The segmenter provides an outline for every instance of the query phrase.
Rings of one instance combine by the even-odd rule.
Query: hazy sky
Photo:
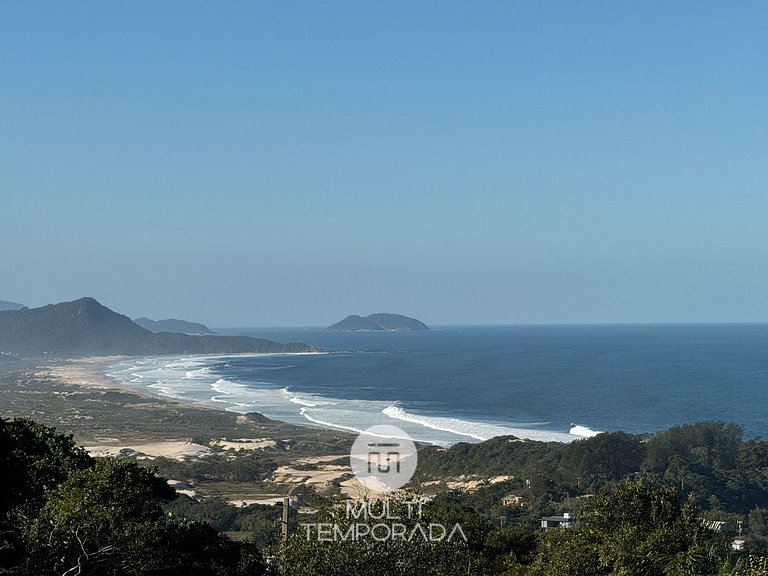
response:
[[[768,321],[768,2],[620,2],[441,1],[369,2],[7,2],[0,4],[0,298],[35,306],[89,295],[130,316],[179,317],[221,325],[324,325],[351,313],[400,312],[433,323]]]

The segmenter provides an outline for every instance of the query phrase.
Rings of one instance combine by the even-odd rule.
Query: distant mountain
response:
[[[180,333],[192,335],[212,335],[216,333],[203,324],[184,321],[176,319],[168,319],[156,321],[143,317],[132,320],[138,325],[152,332],[163,332]]]
[[[24,305],[13,302],[6,301],[0,300],[0,311],[9,310],[17,310],[25,307]]]
[[[363,317],[356,315],[351,315],[327,328],[327,331],[338,332],[365,331],[400,331],[427,330],[430,328],[425,324],[417,319],[397,314],[383,313],[379,313]]]
[[[9,310],[0,312],[0,353],[9,353],[21,356],[35,356],[43,354],[67,357],[103,355],[221,354],[255,352],[305,352],[314,350],[308,346],[300,343],[281,344],[267,340],[242,336],[202,336],[163,332],[154,333],[136,324],[127,317],[108,309],[92,298],[83,298],[78,300],[31,309]]]

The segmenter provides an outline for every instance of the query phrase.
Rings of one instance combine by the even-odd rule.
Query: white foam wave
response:
[[[583,436],[539,429],[549,424],[540,422],[508,423],[489,423],[442,416],[433,416],[410,413],[393,401],[355,400],[335,398],[309,392],[295,392],[288,387],[280,388],[267,381],[241,381],[229,379],[222,370],[222,364],[234,355],[225,356],[157,357],[123,360],[110,367],[108,372],[122,382],[160,395],[240,413],[259,412],[273,419],[299,423],[310,423],[329,428],[359,432],[377,424],[385,424],[395,419],[404,432],[417,441],[447,446],[462,441],[480,441],[502,435],[508,435],[535,440],[569,442]],[[256,361],[251,364],[258,369],[260,362]],[[266,355],[253,353],[253,357]]]
[[[155,383],[149,385],[146,387],[156,390],[158,394],[180,400],[184,399],[184,395],[182,391],[177,391],[173,385],[165,381],[159,381]]]
[[[308,407],[315,407],[331,405],[335,404],[335,402],[328,401],[327,399],[321,399],[320,395],[308,393],[300,395],[295,394],[286,387],[283,387],[280,391],[287,399],[291,403],[297,404]]]
[[[451,433],[481,441],[487,440],[494,437],[511,435],[520,438],[543,441],[571,442],[574,438],[564,433],[526,428],[505,426],[446,417],[428,416],[412,414],[407,412],[397,405],[392,405],[385,408],[382,412],[391,418],[412,423],[435,430]]]
[[[320,405],[318,403],[309,401],[297,396],[289,398],[289,400],[287,401],[307,407],[316,407]]]
[[[225,378],[220,378],[211,385],[211,389],[222,394],[229,395],[237,394],[249,390],[248,386],[234,382]]]
[[[187,379],[202,378],[208,376],[211,372],[210,367],[204,367],[194,370],[190,370],[185,372],[185,378]]]
[[[357,433],[361,433],[363,429],[358,428],[348,425],[344,425],[328,421],[323,420],[315,417],[309,414],[306,408],[301,408],[299,412],[305,419],[321,426],[351,431]]]
[[[571,424],[569,434],[580,438],[588,438],[596,436],[603,432],[593,430],[588,427],[581,425]]]

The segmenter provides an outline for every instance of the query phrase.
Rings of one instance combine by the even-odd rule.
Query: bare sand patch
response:
[[[330,465],[320,467],[316,470],[302,470],[296,469],[291,466],[281,466],[276,469],[271,476],[270,480],[277,483],[296,484],[327,484],[340,479],[346,475],[352,473],[351,468],[344,466],[331,466]]]
[[[147,396],[134,388],[120,384],[103,373],[106,367],[126,358],[126,356],[97,356],[61,361],[54,364],[47,364],[38,369],[36,376],[56,379],[66,384],[77,385],[85,388],[103,390],[117,390]]]
[[[470,490],[476,489],[480,487],[498,483],[515,478],[512,476],[500,475],[489,478],[482,478],[462,476],[446,481],[446,486],[451,489]]]
[[[318,464],[340,460],[338,459],[343,458],[349,458],[344,455],[335,454],[337,455],[328,455],[310,456],[301,458],[297,458],[294,462],[294,464]],[[351,471],[348,465],[346,468]]]
[[[155,442],[143,444],[120,445],[114,446],[86,446],[85,448],[91,455],[96,457],[113,456],[118,456],[122,451],[123,455],[127,451],[151,458],[160,457],[164,457],[181,460],[185,457],[200,457],[213,453],[209,447],[187,441],[173,440]]]
[[[248,451],[271,448],[277,448],[277,441],[269,438],[256,438],[252,439],[244,438],[229,441],[223,438],[212,442],[212,446],[216,447],[217,446],[225,450],[231,449],[237,451]]]
[[[387,496],[392,496],[392,492],[384,492],[375,490],[361,483],[353,473],[350,465],[327,464],[326,462],[338,460],[340,455],[329,455],[315,456],[298,459],[290,465],[280,466],[274,471],[269,480],[276,483],[294,485],[314,485],[319,488],[333,484],[338,484],[343,495],[352,500],[360,500],[381,498]],[[302,470],[294,467],[303,464],[316,464],[318,469]]]

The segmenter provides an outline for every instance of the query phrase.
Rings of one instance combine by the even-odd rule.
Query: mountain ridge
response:
[[[0,312],[0,353],[22,356],[50,356],[75,357],[105,355],[153,355],[311,352],[316,350],[302,343],[281,343],[245,336],[198,335],[164,332],[154,333],[136,324],[128,317],[111,310],[89,296],[74,301],[58,303],[32,309],[8,310]]]
[[[177,319],[152,320],[145,317],[132,319],[134,323],[152,332],[163,332],[182,333],[190,335],[214,335],[216,333],[202,323],[198,323]]]

